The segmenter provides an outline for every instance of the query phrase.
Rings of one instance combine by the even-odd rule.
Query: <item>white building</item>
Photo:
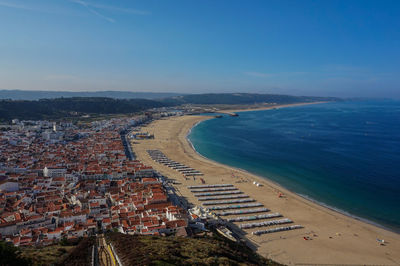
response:
[[[55,168],[49,167],[50,168],[46,167],[43,170],[43,175],[46,177],[52,177],[50,178],[57,177],[65,177],[67,171],[68,170],[64,168],[60,168],[54,167]]]

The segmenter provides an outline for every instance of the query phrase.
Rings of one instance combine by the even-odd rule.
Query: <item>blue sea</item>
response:
[[[240,112],[238,117],[225,116],[201,122],[193,128],[188,137],[194,147],[201,155],[218,162],[243,169],[273,181],[298,194],[349,215],[360,218],[400,233],[400,101],[381,100],[383,101],[357,101],[326,103],[261,111]]]

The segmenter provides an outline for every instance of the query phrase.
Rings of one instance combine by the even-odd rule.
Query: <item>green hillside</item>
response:
[[[223,104],[224,105],[240,105],[265,104],[287,104],[307,102],[326,101],[335,101],[340,99],[327,97],[315,97],[263,94],[233,93],[224,93],[220,94],[196,94],[177,96],[155,100],[141,99],[121,99],[102,97],[79,97],[50,99],[30,100],[0,100],[0,122],[4,122],[9,121],[15,118],[26,120],[54,119],[75,117],[79,117],[86,114],[102,115],[117,114],[129,114],[144,111],[148,109],[159,107],[179,106],[184,104],[213,105]]]
[[[112,243],[119,257],[124,265],[281,265],[264,258],[255,253],[245,246],[240,244],[235,244],[216,235],[209,237],[188,238],[180,237],[168,237],[146,236],[129,235],[117,233],[107,234],[107,241]]]

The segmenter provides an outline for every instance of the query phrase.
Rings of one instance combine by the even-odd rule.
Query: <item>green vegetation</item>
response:
[[[21,90],[0,90],[0,99],[23,100],[28,100],[51,99],[65,97],[106,97],[120,99],[157,99],[171,97],[175,96],[182,95],[181,93],[155,92],[141,92],[119,91],[89,91],[79,92],[63,91],[59,91]]]
[[[69,252],[75,248],[75,246],[69,245],[64,246],[59,244],[55,245],[40,247],[24,247],[20,248],[21,253],[20,256],[22,258],[31,261],[32,265],[36,266],[43,265],[52,265],[56,263],[60,262],[68,256]]]
[[[82,265],[91,265],[92,249],[92,248],[95,243],[95,237],[88,237],[90,238],[85,238],[80,241],[77,246],[70,250],[67,256],[65,256],[56,262],[55,265],[70,265],[72,266],[77,265],[75,266]]]
[[[171,237],[130,235],[113,232],[106,235],[106,241],[113,244],[120,259],[124,265],[266,265],[277,266],[282,265],[270,260],[266,259],[260,256],[244,245],[230,241],[216,234],[209,236],[200,236],[189,238],[171,236]],[[17,248],[10,244],[4,242],[0,242],[0,265],[34,265],[90,265],[92,257],[92,248],[96,241],[95,237],[83,238],[78,244],[74,246],[70,244],[64,246],[60,244],[43,247],[29,247]]]
[[[81,259],[77,265],[90,265],[86,261],[91,256],[87,249],[80,249],[83,247],[91,247],[94,242],[94,238],[90,239],[86,238],[86,239],[71,242],[64,239],[59,243],[47,246],[35,247],[37,246],[16,247],[11,243],[7,243],[3,241],[0,241],[0,266],[16,266],[20,265],[26,266],[33,265],[31,266],[52,265],[71,265],[64,262],[72,258],[76,261],[76,257],[82,258]],[[76,255],[77,252],[80,255]]]
[[[129,235],[117,233],[111,233],[107,235],[107,241],[112,243],[119,257],[124,265],[280,265],[272,261],[263,258],[243,245],[234,243],[224,239],[216,235],[212,237],[199,237],[193,238],[171,237],[147,236]]]
[[[21,257],[20,254],[20,249],[14,246],[10,243],[7,243],[3,241],[0,241],[0,265],[9,266],[28,265],[32,265],[32,263],[29,259]]]
[[[61,117],[74,117],[86,114],[123,114],[139,112],[151,108],[164,106],[167,105],[157,101],[142,99],[131,99],[127,100],[107,98],[89,98],[82,97],[78,98],[69,98],[47,99],[35,101],[22,101],[4,100],[0,101],[0,118],[4,121],[8,121],[15,118],[28,120],[51,119],[55,119]]]
[[[77,97],[67,98],[45,99],[29,101],[25,100],[0,100],[0,122],[7,122],[15,118],[25,120],[56,119],[62,118],[75,119],[88,114],[94,116],[125,114],[130,114],[144,111],[148,109],[160,107],[177,106],[185,104],[208,105],[214,105],[218,104],[233,105],[248,104],[246,105],[259,104],[285,104],[305,102],[326,101],[331,101],[338,100],[337,98],[319,97],[304,97],[283,95],[261,94],[231,93],[226,93],[222,94],[197,94],[178,96],[154,100],[140,99],[120,99],[100,97]]]

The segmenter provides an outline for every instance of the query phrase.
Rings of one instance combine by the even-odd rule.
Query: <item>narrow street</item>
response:
[[[113,258],[112,252],[108,247],[106,243],[103,235],[102,234],[97,237],[98,251],[98,260],[100,265],[103,266],[116,266],[115,262]]]

